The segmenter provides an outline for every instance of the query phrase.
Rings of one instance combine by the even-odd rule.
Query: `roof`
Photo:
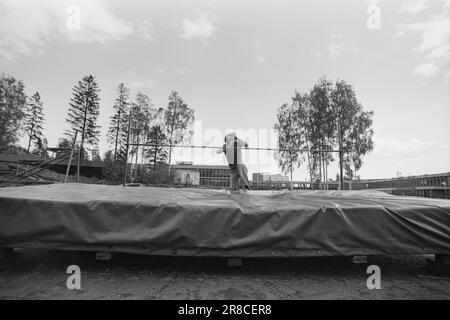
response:
[[[42,161],[43,157],[37,155],[29,154],[15,154],[1,153],[0,156],[0,162],[11,162],[30,161]]]
[[[418,175],[410,176],[406,176],[390,178],[367,179],[355,180],[351,182],[363,183],[378,182],[382,182],[400,180],[404,180],[418,178],[432,178],[436,177],[449,176],[450,178],[450,172],[445,172],[447,173],[430,174]]]
[[[179,165],[171,165],[172,168],[177,169],[215,169],[230,170],[229,166],[225,165],[197,165],[181,164]]]

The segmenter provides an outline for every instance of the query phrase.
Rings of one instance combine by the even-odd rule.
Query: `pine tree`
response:
[[[98,95],[99,91],[98,85],[95,79],[92,75],[86,76],[73,87],[73,96],[70,101],[69,106],[69,110],[67,115],[66,122],[70,124],[70,129],[66,130],[66,135],[72,139],[75,133],[75,129],[80,131],[78,136],[79,138],[81,133],[81,142],[80,149],[87,145],[94,148],[98,143],[100,133],[97,124],[97,120],[99,113],[99,107],[100,99]]]
[[[115,112],[111,119],[107,134],[107,139],[110,144],[114,145],[113,158],[113,162],[116,162],[119,156],[121,160],[124,155],[124,150],[126,142],[127,128],[129,108],[130,104],[129,99],[129,89],[125,87],[124,83],[120,83],[117,89],[118,96],[113,107]]]
[[[25,113],[25,118],[24,129],[28,138],[28,144],[27,151],[30,151],[31,144],[33,141],[38,149],[42,149],[41,148],[43,136],[42,132],[44,119],[43,110],[43,104],[40,97],[40,95],[37,91],[33,96],[30,97],[27,106]]]
[[[147,137],[147,143],[148,145],[147,156],[149,159],[151,167],[152,166],[154,170],[158,164],[166,163],[168,155],[167,148],[160,145],[167,144],[167,138],[162,129],[160,125],[155,125],[151,127]]]

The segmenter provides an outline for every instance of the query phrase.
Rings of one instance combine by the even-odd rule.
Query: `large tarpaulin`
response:
[[[450,201],[424,198],[391,196],[377,191],[252,191],[236,195],[224,190],[215,190],[176,188],[131,187],[79,184],[56,184],[54,185],[0,188],[0,246],[23,247],[38,247],[58,249],[109,251],[165,255],[220,256],[318,256],[388,254],[450,253]]]

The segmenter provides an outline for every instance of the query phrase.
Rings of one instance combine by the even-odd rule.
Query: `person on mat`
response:
[[[249,190],[249,182],[247,174],[248,172],[247,168],[242,160],[242,148],[248,148],[248,144],[237,137],[235,132],[225,135],[225,143],[222,148],[217,150],[216,154],[225,153],[229,166],[231,170],[231,191],[238,191],[240,187],[246,190]]]

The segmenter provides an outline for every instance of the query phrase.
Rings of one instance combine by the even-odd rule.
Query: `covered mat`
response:
[[[446,200],[393,196],[371,190],[353,191],[252,191],[240,194],[232,194],[227,191],[183,188],[129,187],[85,184],[55,184],[48,185],[0,188],[0,246],[23,247],[35,247],[59,249],[109,251],[164,255],[264,257],[277,256],[319,256],[389,254],[450,253],[450,201]]]

